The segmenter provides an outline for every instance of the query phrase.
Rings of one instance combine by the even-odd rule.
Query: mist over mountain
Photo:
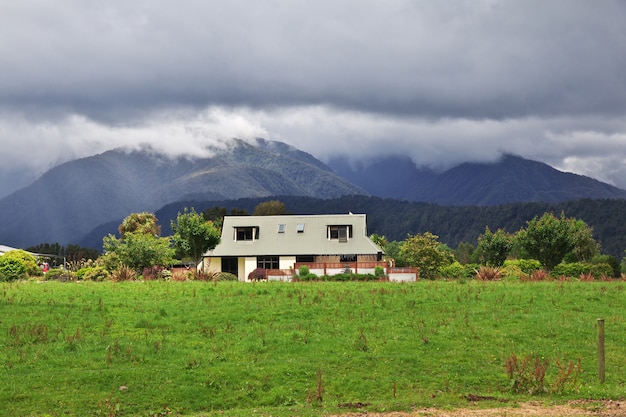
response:
[[[349,164],[345,160],[335,159],[326,165],[311,155],[284,143],[259,139],[250,142],[234,139],[223,146],[210,149],[210,155],[199,158],[181,157],[173,158],[148,148],[133,151],[118,149],[63,164],[50,170],[30,185],[0,199],[0,243],[17,247],[25,247],[47,242],[64,244],[79,243],[85,246],[100,248],[103,235],[114,231],[122,220],[131,213],[141,211],[156,212],[166,206],[178,205],[183,201],[235,201],[239,199],[269,199],[278,196],[300,196],[310,198],[316,206],[326,207],[320,200],[358,195],[379,197],[444,206],[498,206],[511,203],[538,202],[552,204],[582,199],[626,199],[626,191],[584,176],[561,172],[545,164],[510,155],[503,156],[499,162],[489,164],[466,163],[441,173],[419,168],[407,157],[387,157],[371,163]],[[390,212],[385,228],[401,234],[410,233],[408,225],[403,229],[405,220]],[[160,219],[166,231],[170,218]],[[199,205],[198,212],[206,209]]]
[[[144,211],[152,212],[169,203],[183,199],[210,199],[217,200],[280,195],[298,195],[322,198],[331,198],[343,195],[366,194],[363,190],[336,175],[324,164],[310,155],[285,144],[259,139],[252,144],[241,140],[232,140],[226,149],[214,149],[214,156],[209,158],[170,158],[147,149],[140,151],[113,150],[98,155],[69,162],[53,168],[30,185],[0,199],[0,243],[17,247],[25,247],[44,242],[73,243],[100,224],[123,218],[133,212]]]
[[[559,171],[546,164],[512,155],[505,154],[496,163],[464,163],[441,173],[424,168],[419,168],[406,156],[395,156],[383,157],[369,163],[351,164],[344,158],[332,158],[328,164],[335,172],[374,195],[382,197],[404,200],[426,202],[449,206],[492,206],[520,202],[540,202],[557,203],[585,198],[590,199],[626,199],[626,191],[613,186],[585,176]]]

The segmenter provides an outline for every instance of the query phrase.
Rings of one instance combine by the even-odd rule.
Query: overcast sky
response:
[[[289,143],[324,160],[342,154],[368,159],[387,154],[409,154],[417,164],[443,169],[465,161],[491,161],[505,152],[548,163],[559,169],[583,174],[626,188],[626,2],[603,0],[465,0],[436,1],[428,0],[218,0],[108,0],[21,0],[0,2],[0,197],[19,182],[14,175],[30,170],[39,174],[61,162],[122,146],[138,146],[147,143],[172,154],[202,155],[206,144],[232,137],[247,138],[262,137]]]

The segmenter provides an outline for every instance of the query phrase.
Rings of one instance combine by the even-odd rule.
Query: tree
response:
[[[160,228],[157,224],[157,219],[152,213],[133,213],[124,219],[122,223],[118,228],[121,236],[119,239],[110,234],[103,239],[103,245],[105,253],[105,258],[115,259],[116,263],[127,266],[140,273],[145,268],[156,266],[170,266],[173,262],[174,252],[169,238],[159,237]]]
[[[103,245],[105,252],[105,256],[114,253],[116,258],[120,264],[127,266],[140,273],[145,268],[156,266],[162,266],[164,267],[172,265],[175,251],[171,246],[170,239],[160,237],[150,234],[126,232],[123,239],[117,239],[114,235],[110,234],[103,239]]]
[[[592,231],[582,220],[566,219],[563,212],[559,219],[553,213],[545,213],[541,218],[535,217],[527,223],[527,227],[516,234],[516,239],[521,247],[527,252],[529,256],[539,261],[546,269],[551,270],[562,261],[570,252],[577,257],[586,258],[592,253],[597,253],[598,247],[592,237]]]
[[[501,229],[499,229],[494,233],[490,231],[489,227],[486,227],[484,234],[478,237],[478,243],[477,248],[484,264],[496,267],[502,266],[507,258],[513,246],[513,236]]]
[[[173,233],[173,241],[177,254],[184,257],[188,255],[197,265],[206,251],[215,248],[221,239],[220,230],[210,221],[206,221],[202,215],[196,213],[193,207],[189,212],[186,207],[183,214],[178,213],[176,221],[172,221],[171,225]]]
[[[594,239],[592,235],[593,234],[592,230],[584,221],[575,219],[568,219],[573,244],[573,248],[571,254],[574,259],[579,262],[587,262],[592,260],[600,251],[600,246]]]
[[[441,267],[451,264],[454,260],[453,256],[450,250],[441,246],[437,236],[425,231],[423,234],[409,235],[400,248],[400,256],[404,262],[411,266],[417,266],[419,269],[420,276],[430,279],[436,278],[438,272]]]
[[[41,255],[53,255],[53,261],[65,259],[67,262],[86,260],[90,259],[94,260],[98,258],[99,254],[97,249],[82,247],[75,244],[68,244],[67,247],[59,245],[59,243],[43,243],[26,248],[27,251]]]
[[[475,248],[471,243],[467,242],[460,242],[457,247],[455,253],[455,257],[459,263],[463,265],[471,263],[477,263],[475,253]]]
[[[255,208],[253,215],[256,216],[260,216],[281,215],[288,214],[284,203],[278,200],[273,200],[258,204]]]
[[[146,212],[139,213],[133,213],[126,217],[118,228],[118,232],[123,240],[125,233],[132,232],[130,233],[150,234],[154,236],[160,236],[161,228],[158,224],[158,220],[154,214]]]
[[[213,222],[214,226],[221,230],[223,222],[223,218],[227,215],[228,211],[226,207],[215,206],[211,208],[206,208],[201,214],[205,220]],[[231,208],[230,215],[246,216],[248,215],[248,211],[244,209],[235,208]]]
[[[388,243],[386,238],[384,237],[386,236],[376,234],[372,234],[371,236],[370,234],[370,240],[371,240],[384,251],[385,251],[386,247]]]

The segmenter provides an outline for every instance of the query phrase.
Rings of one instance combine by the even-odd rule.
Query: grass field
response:
[[[3,416],[113,416],[210,415],[279,415],[314,415],[362,410],[378,411],[407,410],[420,406],[455,407],[467,405],[467,397],[488,398],[494,404],[532,399],[559,401],[574,398],[622,398],[626,390],[626,282],[457,282],[421,281],[413,284],[373,283],[313,283],[161,282],[93,283],[26,282],[0,285],[0,406]],[[550,361],[545,378],[547,393],[532,395],[512,392],[505,365],[512,355]],[[597,318],[605,318],[606,382],[602,385],[597,379]]]

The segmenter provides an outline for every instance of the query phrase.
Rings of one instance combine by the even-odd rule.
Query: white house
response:
[[[301,265],[308,265],[311,272],[320,275],[331,275],[345,271],[348,267],[352,272],[365,273],[372,273],[377,265],[384,266],[382,249],[372,242],[367,235],[366,214],[291,215],[267,216],[226,216],[224,220],[220,245],[205,254],[202,266],[206,272],[230,272],[237,276],[240,281],[247,281],[249,273],[259,267],[287,277]]]
[[[0,256],[5,254],[5,253],[10,251],[17,250],[16,248],[11,247],[4,245],[0,245]]]

